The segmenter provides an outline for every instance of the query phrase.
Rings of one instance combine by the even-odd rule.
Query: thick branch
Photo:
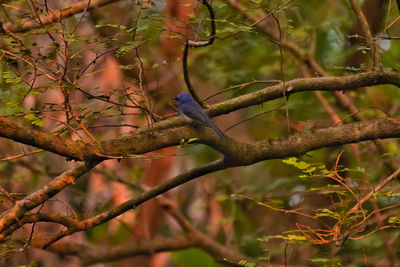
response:
[[[289,157],[292,156],[301,156],[309,151],[329,146],[335,146],[358,142],[383,138],[391,138],[400,137],[400,119],[387,118],[370,121],[347,124],[301,133],[286,137],[266,140],[250,144],[236,142],[228,138],[216,141],[211,130],[207,132],[209,136],[201,141],[205,142],[209,141],[211,145],[226,151],[231,156],[224,160],[218,160],[202,167],[196,168],[186,173],[179,175],[160,185],[143,193],[139,196],[109,210],[93,217],[81,221],[75,220],[74,227],[62,232],[51,240],[46,246],[51,244],[63,237],[70,234],[88,229],[101,224],[116,217],[125,212],[169,190],[196,178],[212,172],[232,167],[243,166],[247,166],[264,160]],[[169,138],[175,138],[177,133],[173,133]],[[188,129],[181,128],[183,133]]]
[[[263,18],[268,17],[264,15],[260,17],[256,15],[251,15],[247,12],[245,7],[235,0],[225,0],[233,7],[240,11],[246,17],[254,22],[252,26],[257,26],[257,28],[266,34],[276,42],[277,42],[300,60],[304,62],[311,71],[321,76],[328,76],[312,55],[304,54],[298,45],[288,40],[284,39],[279,42],[279,40],[277,32],[271,29],[268,24],[264,22]],[[352,102],[350,97],[339,91],[334,91],[333,94],[339,105],[350,113],[355,120],[359,121],[363,120],[362,116],[358,113],[358,109]],[[363,26],[363,30],[366,36],[372,35],[365,17],[357,1],[352,2],[355,11],[358,15],[358,19]],[[373,39],[367,37],[368,44],[370,44],[370,49],[373,55],[376,55],[376,60],[379,65],[380,63],[379,54],[376,50],[376,47]],[[392,158],[384,161],[392,171],[395,171],[398,167]],[[382,155],[387,153],[383,143],[378,141],[376,146]],[[371,57],[374,61],[374,56]]]
[[[95,144],[84,144],[80,142],[68,141],[40,131],[18,126],[4,118],[0,118],[0,136],[8,138],[18,142],[41,148],[72,159],[93,161],[101,158],[130,156],[154,151],[166,147],[179,145],[181,140],[196,137],[199,143],[207,144],[229,157],[237,158],[240,149],[249,145],[229,139],[221,141],[213,132],[206,128],[200,130],[189,127],[183,127],[185,121],[177,117],[154,124],[152,129],[136,129],[125,136]],[[224,114],[247,107],[261,104],[267,101],[295,93],[307,91],[322,91],[351,90],[362,87],[380,84],[392,84],[400,86],[400,74],[396,71],[386,68],[349,76],[306,78],[295,79],[286,83],[268,87],[259,91],[251,93],[214,105],[208,110],[208,114],[212,117],[217,115]]]
[[[7,138],[17,142],[41,148],[48,151],[73,159],[78,160],[83,160],[85,152],[84,144],[80,142],[76,142],[71,140],[63,139],[63,138],[26,127],[22,127],[17,125],[11,121],[4,118],[0,117],[0,137]]]
[[[267,101],[286,96],[288,96],[294,93],[309,91],[343,91],[354,90],[362,87],[380,84],[392,84],[400,87],[400,73],[389,68],[378,71],[371,71],[349,76],[339,76],[308,78],[300,78],[289,81],[284,84],[280,84],[268,87],[259,91],[241,96],[221,103],[213,106],[213,108],[208,115],[213,116],[228,113],[232,111],[253,105],[257,105]]]

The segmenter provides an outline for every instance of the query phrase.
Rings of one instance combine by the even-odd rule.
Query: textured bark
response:
[[[254,145],[238,142],[232,139],[220,139],[207,128],[196,129],[189,127],[185,127],[185,120],[176,117],[154,124],[151,129],[137,129],[124,136],[114,139],[101,142],[97,144],[92,144],[69,140],[25,127],[21,127],[4,118],[0,118],[0,136],[25,144],[44,149],[71,159],[80,160],[85,160],[90,162],[108,158],[123,157],[146,153],[167,147],[179,145],[182,139],[197,138],[196,142],[206,144],[212,147],[228,157],[234,159],[242,156],[242,151],[248,151],[249,148],[254,149]],[[212,106],[208,111],[210,116],[225,114],[247,107],[261,104],[267,101],[295,93],[307,91],[320,91],[351,90],[365,86],[370,86],[380,84],[388,84],[399,85],[400,75],[397,71],[387,68],[349,76],[336,77],[303,78],[291,80],[286,83],[268,87],[259,91],[243,95]],[[269,158],[275,157],[279,158],[289,155],[294,151],[277,153]],[[314,149],[327,145],[334,145],[328,140],[324,139],[319,146]],[[367,121],[359,125],[365,127],[375,123]],[[387,133],[387,137],[396,137],[397,131],[393,130],[393,136]],[[341,144],[357,142],[350,138],[348,142],[344,140]],[[278,146],[282,145],[283,139],[276,139]],[[329,128],[328,132],[335,132],[335,128]],[[290,142],[294,142],[293,137],[289,137]],[[377,138],[385,138],[385,136],[377,136]],[[365,139],[372,140],[372,136]]]

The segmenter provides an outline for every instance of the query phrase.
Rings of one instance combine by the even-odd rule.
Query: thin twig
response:
[[[384,180],[376,187],[371,191],[364,197],[357,202],[357,204],[348,212],[352,212],[355,211],[360,208],[360,209],[362,208],[362,204],[369,200],[374,194],[378,192],[385,187],[385,186],[399,175],[400,175],[400,169],[398,169]]]
[[[0,159],[0,162],[13,160],[16,159],[31,155],[38,153],[44,152],[46,150],[41,149],[39,150],[34,151],[30,152],[27,152],[19,155],[13,156],[8,157]]]

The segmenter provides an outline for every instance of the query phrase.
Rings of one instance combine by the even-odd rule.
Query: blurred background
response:
[[[107,140],[121,136],[140,127],[151,128],[154,123],[177,115],[173,96],[187,91],[182,68],[184,42],[209,40],[211,19],[208,8],[200,2],[189,0],[141,1],[96,1],[18,0],[0,2],[0,17],[3,29],[0,41],[0,115],[17,123],[67,138],[89,142]],[[393,181],[364,204],[362,211],[349,216],[348,211],[386,177],[398,168],[399,144],[396,139],[378,143],[370,142],[325,148],[310,152],[300,158],[275,159],[209,174],[170,191],[163,197],[174,203],[176,210],[194,227],[228,249],[233,248],[249,258],[256,259],[270,266],[397,266],[400,241],[398,229],[399,183]],[[355,74],[367,70],[370,50],[349,1],[210,0],[215,15],[216,35],[213,45],[189,49],[188,74],[196,94],[210,105],[296,78]],[[399,115],[400,91],[394,86],[381,85],[344,92],[303,92],[213,118],[216,125],[237,141],[252,142],[350,122]],[[87,218],[109,209],[181,173],[220,158],[221,154],[204,145],[186,144],[141,155],[128,155],[125,159],[104,161],[87,175],[40,207],[40,213],[60,213],[77,218]],[[81,244],[101,254],[111,253],[113,249],[182,235],[183,231],[177,219],[166,211],[156,198],[112,220],[85,232],[76,233],[60,240],[59,244]],[[0,139],[0,161],[1,211],[7,210],[17,200],[38,189],[71,166],[72,162],[60,156],[8,140]],[[16,231],[0,248],[2,266],[81,266],[85,261],[84,249],[80,255],[64,252],[59,247],[45,251],[37,248],[22,249],[32,235],[37,239],[64,229],[52,223],[38,223],[33,229],[30,223]],[[400,51],[398,18],[399,10],[395,2],[388,0],[359,0],[368,21],[384,66],[398,69]],[[176,250],[171,247],[161,253],[149,251],[132,255],[119,255],[110,262],[91,260],[98,266],[224,266],[202,247],[193,247]],[[342,225],[339,237],[334,227]],[[245,260],[242,265],[255,266]],[[79,4],[85,8],[74,11]]]

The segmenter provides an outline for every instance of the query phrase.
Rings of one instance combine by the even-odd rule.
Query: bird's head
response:
[[[182,94],[179,94],[172,99],[176,100],[179,103],[190,102],[188,101],[193,101],[192,97],[189,95],[185,93],[180,93]]]

